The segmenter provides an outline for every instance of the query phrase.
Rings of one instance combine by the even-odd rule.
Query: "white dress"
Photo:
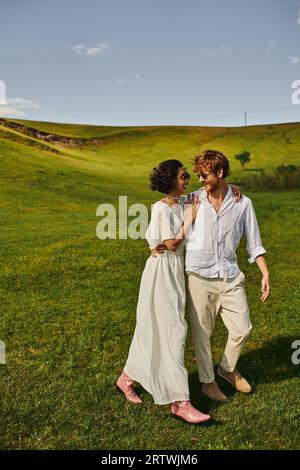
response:
[[[186,297],[184,267],[184,242],[182,242],[175,252],[167,251],[154,257],[150,255],[147,261],[141,279],[137,309],[136,326],[127,361],[124,369],[128,376],[142,385],[145,390],[152,394],[155,403],[161,405],[182,400],[189,400],[188,373],[184,366],[184,351],[187,329],[185,318],[185,303]],[[151,250],[167,239],[175,238],[182,226],[183,216],[183,208],[179,203],[171,207],[159,200],[153,206],[150,223],[146,235]]]

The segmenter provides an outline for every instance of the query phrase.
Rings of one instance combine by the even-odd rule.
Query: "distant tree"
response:
[[[235,155],[235,159],[239,161],[244,169],[246,163],[250,162],[251,158],[250,157],[251,153],[249,151],[245,150],[244,150],[239,153]]]

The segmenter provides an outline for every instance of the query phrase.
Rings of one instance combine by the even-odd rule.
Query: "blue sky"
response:
[[[300,121],[300,106],[292,103],[292,82],[300,79],[300,0],[155,0],[0,0],[0,79],[6,84],[6,103],[0,106],[0,116],[49,121],[83,123],[103,125],[179,125],[238,126],[243,124],[245,109],[250,124]]]

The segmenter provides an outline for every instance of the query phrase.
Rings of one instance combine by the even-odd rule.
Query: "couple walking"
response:
[[[219,312],[228,331],[228,338],[223,357],[218,369],[218,374],[227,380],[240,392],[249,393],[252,387],[236,368],[242,348],[252,329],[244,285],[245,277],[238,267],[236,253],[241,237],[246,236],[250,263],[256,262],[262,274],[261,289],[261,301],[265,301],[269,294],[269,275],[254,209],[250,198],[240,195],[238,188],[228,185],[226,179],[229,169],[228,159],[219,151],[207,150],[194,159],[194,171],[205,186],[189,195],[187,202],[183,195],[187,188],[190,176],[178,160],[163,161],[151,174],[151,189],[166,195],[154,204],[148,229],[145,235],[153,254],[147,260],[142,276],[137,307],[136,327],[125,366],[116,384],[128,401],[137,404],[143,402],[134,389],[134,382],[139,382],[152,396],[156,404],[171,404],[172,413],[190,423],[199,423],[210,419],[209,415],[202,413],[192,406],[189,395],[188,374],[184,364],[184,351],[187,329],[185,318],[186,289],[184,272],[187,272],[190,322],[199,378],[202,385],[202,392],[214,401],[225,402],[226,398],[215,380],[210,344],[210,338]]]

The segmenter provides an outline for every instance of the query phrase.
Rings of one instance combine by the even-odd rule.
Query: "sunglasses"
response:
[[[190,179],[190,175],[186,170],[185,173],[184,173],[177,178],[181,179],[188,180]]]
[[[208,174],[202,173],[197,173],[197,175],[200,179],[200,177],[204,179],[204,180],[208,178],[211,174],[212,173],[206,173]]]

